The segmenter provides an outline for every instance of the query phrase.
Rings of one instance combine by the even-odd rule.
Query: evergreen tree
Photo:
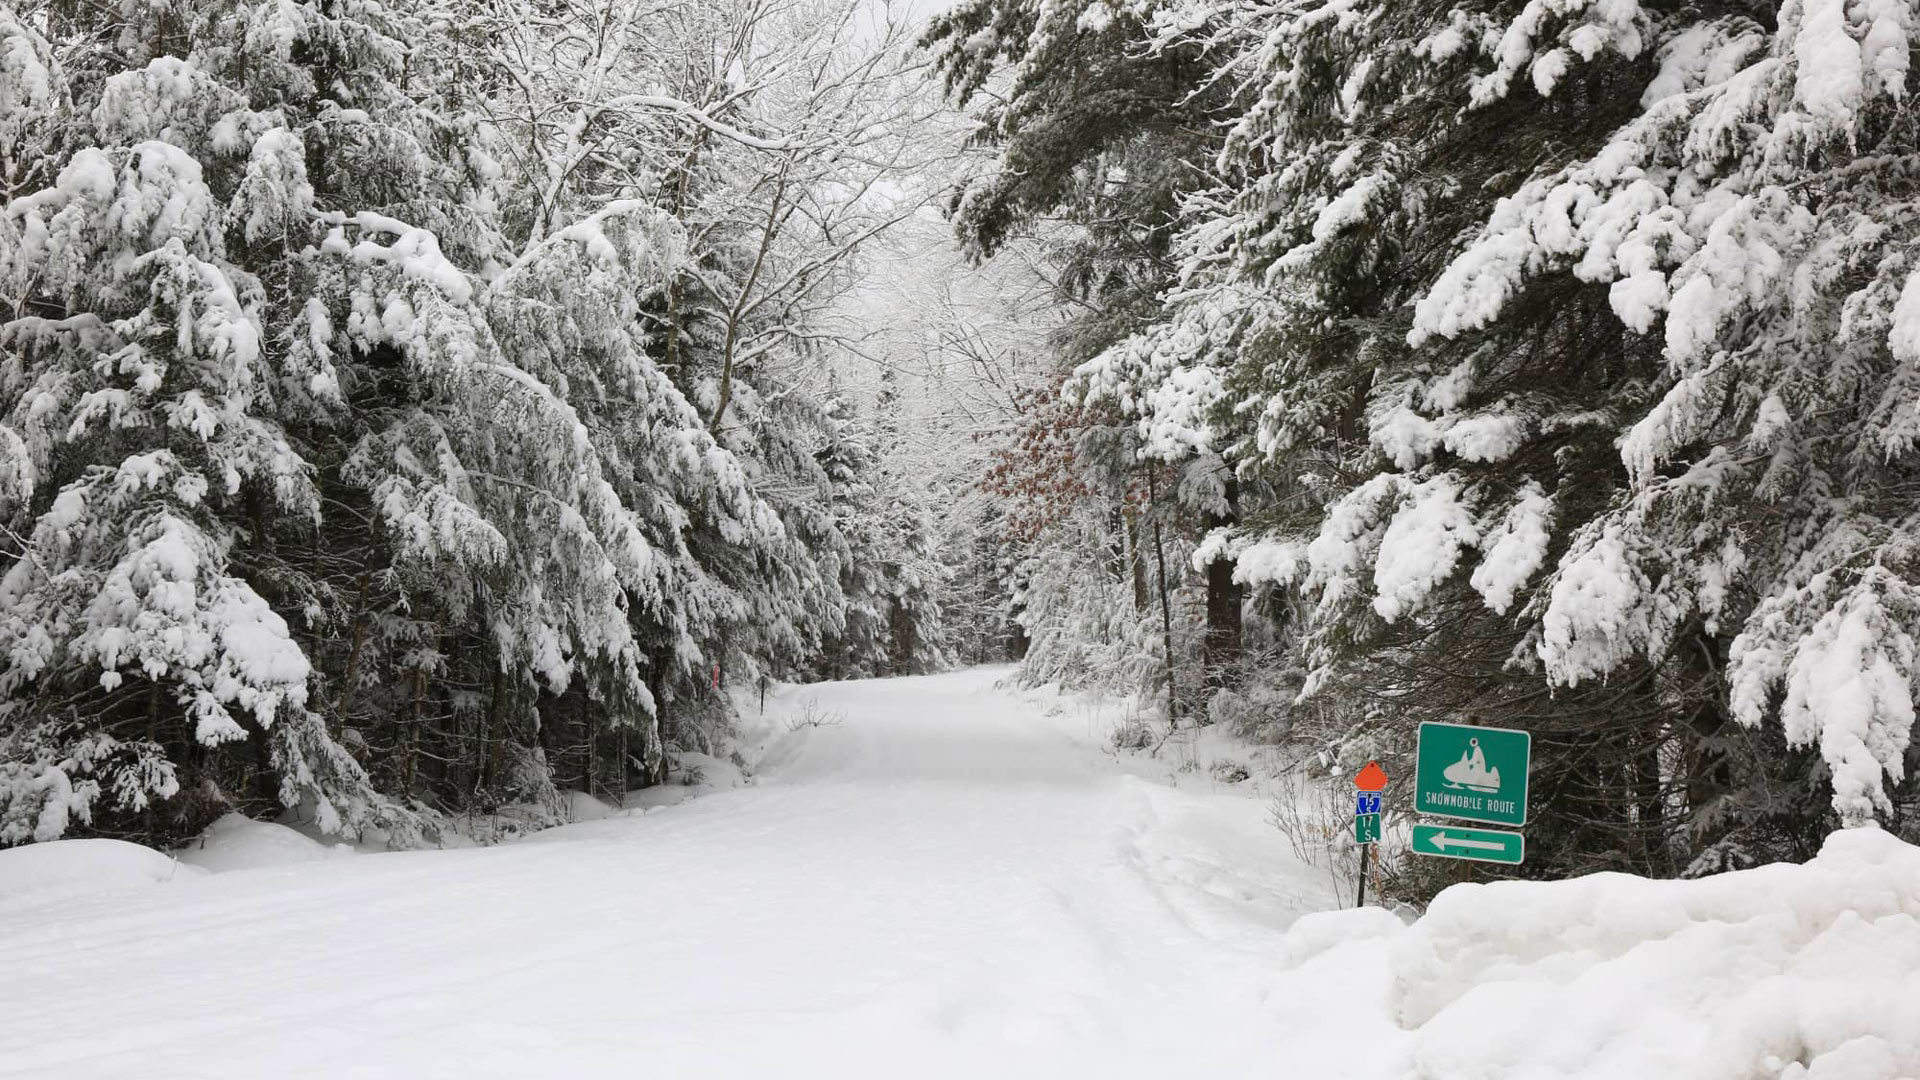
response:
[[[1496,208],[1477,237],[1419,303],[1412,342],[1498,333],[1511,309],[1563,281],[1607,290],[1601,315],[1658,354],[1658,376],[1645,392],[1621,400],[1618,454],[1623,480],[1597,512],[1582,517],[1528,610],[1539,662],[1550,684],[1579,687],[1633,665],[1701,653],[1726,667],[1725,705],[1698,720],[1702,736],[1726,743],[1725,716],[1749,728],[1777,721],[1789,745],[1817,747],[1840,822],[1912,813],[1894,801],[1913,764],[1915,599],[1911,584],[1911,363],[1920,353],[1920,289],[1907,253],[1915,237],[1911,172],[1896,163],[1914,154],[1912,49],[1920,24],[1908,4],[1793,3],[1670,20],[1648,36],[1653,65],[1636,98],[1640,111],[1593,152],[1529,181]],[[1716,784],[1698,808],[1703,829],[1737,845],[1774,795]],[[1551,90],[1549,54],[1532,61],[1535,82]]]
[[[1907,200],[1913,15],[1907,4],[1829,2],[1694,6],[1537,1],[1466,4],[1299,3],[1199,12],[984,4],[960,9],[936,30],[954,86],[974,91],[1010,61],[1003,103],[981,109],[987,137],[1035,167],[998,173],[957,205],[962,238],[990,244],[1025,207],[1068,204],[1038,186],[1158,128],[1108,101],[1114,127],[1082,138],[1065,89],[1089,78],[1116,94],[1137,90],[1138,65],[1198,58],[1161,100],[1207,106],[1229,131],[1217,154],[1166,155],[1190,166],[1162,247],[1170,261],[1120,334],[1087,352],[1070,385],[1084,400],[1131,418],[1145,454],[1168,461],[1220,459],[1235,482],[1240,526],[1212,531],[1198,558],[1236,561],[1235,579],[1308,599],[1294,634],[1311,667],[1302,700],[1340,703],[1351,724],[1331,736],[1368,752],[1407,752],[1416,721],[1477,716],[1535,731],[1541,875],[1610,866],[1663,874],[1810,851],[1829,814],[1808,793],[1830,783],[1836,822],[1912,815],[1913,723],[1904,400],[1911,302]],[[1121,60],[1099,51],[1103,33],[1128,39]]]
[[[798,675],[846,620],[842,563],[879,567],[882,618],[924,643],[910,663],[939,662],[938,611],[903,567],[919,565],[916,527],[878,532],[853,551],[812,439],[833,424],[817,397],[782,382],[805,357],[811,316],[862,244],[901,211],[856,198],[828,207],[829,180],[885,175],[886,156],[870,143],[858,169],[833,171],[877,117],[899,53],[886,42],[847,61],[848,18],[761,50],[767,10],[716,7],[689,23],[612,4],[543,18],[510,5],[477,12],[417,4],[201,2],[161,9],[37,7],[0,17],[0,148],[8,201],[0,218],[0,277],[12,305],[0,326],[0,511],[7,527],[0,576],[0,845],[90,830],[159,839],[194,832],[219,812],[293,807],[332,833],[378,829],[398,845],[431,840],[447,811],[533,805],[537,820],[565,814],[560,786],[619,793],[664,778],[672,746],[714,750],[728,713],[705,679],[731,656]],[[781,93],[748,91],[725,56],[782,74]],[[645,85],[680,64],[690,97],[668,97]],[[792,182],[786,201],[762,202],[768,169]]]
[[[961,243],[977,255],[989,255],[1048,215],[1059,214],[1069,223],[1056,258],[1056,286],[1066,301],[1082,307],[1059,343],[1062,368],[1069,370],[1157,320],[1160,294],[1174,282],[1173,244],[1190,211],[1187,200],[1208,186],[1222,122],[1233,99],[1233,83],[1215,77],[1214,66],[1231,53],[1232,33],[1217,33],[1223,20],[1177,5],[1062,5],[978,0],[935,19],[926,37],[955,100],[974,101],[979,124],[974,140],[996,150],[993,166],[955,196],[952,209]],[[1105,447],[1137,461],[1178,463],[1183,474],[1167,493],[1206,526],[1227,524],[1237,515],[1238,483],[1230,465],[1200,439],[1171,444],[1143,428],[1146,438],[1135,445],[1109,441]],[[1232,681],[1239,657],[1241,593],[1223,556],[1205,566],[1207,598],[1202,687],[1207,694]],[[1139,528],[1135,507],[1120,509],[1127,530]],[[1109,395],[1132,420],[1134,402],[1123,395]]]

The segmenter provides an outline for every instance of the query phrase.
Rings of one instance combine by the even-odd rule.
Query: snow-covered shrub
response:
[[[1294,635],[1295,613],[1268,591],[1260,591],[1246,609],[1246,647],[1240,663],[1236,666],[1231,686],[1217,690],[1208,701],[1207,722],[1220,726],[1236,737],[1251,742],[1276,744],[1294,741],[1312,745],[1330,733],[1315,720],[1331,711],[1341,712],[1354,705],[1335,706],[1331,693],[1305,702],[1299,697],[1308,673],[1299,658],[1299,644]]]
[[[1353,844],[1353,806],[1350,786],[1337,783],[1311,766],[1314,759],[1308,758],[1281,772],[1274,779],[1267,801],[1268,819],[1287,841],[1289,850],[1300,863],[1323,870],[1336,896],[1351,897],[1358,882],[1358,850]],[[1382,873],[1382,868],[1376,864],[1369,875]],[[1375,851],[1392,850],[1384,844]]]
[[[1252,776],[1251,770],[1245,763],[1228,759],[1216,759],[1208,768],[1209,775],[1216,782],[1224,784],[1232,784],[1244,782]]]
[[[1141,751],[1150,749],[1158,743],[1159,737],[1142,717],[1132,717],[1115,728],[1110,736],[1109,741],[1114,749],[1122,751]]]
[[[1142,596],[1112,557],[1110,533],[1090,515],[1082,515],[1045,533],[1020,569],[1015,618],[1028,634],[1029,646],[1021,666],[1021,680],[1028,685],[1054,684],[1071,689],[1096,689],[1118,694],[1136,694],[1164,711],[1168,693],[1166,639],[1157,597]],[[1177,697],[1186,701],[1197,689],[1198,628],[1187,607],[1191,599],[1176,595],[1170,599],[1177,609],[1172,645]]]
[[[1239,734],[1258,726],[1259,721],[1253,705],[1239,691],[1230,688],[1217,691],[1207,703],[1207,720],[1211,724],[1225,728]]]

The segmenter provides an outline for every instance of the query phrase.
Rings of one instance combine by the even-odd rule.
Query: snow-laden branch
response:
[[[753,148],[768,151],[783,151],[794,149],[797,144],[791,139],[769,139],[758,136],[717,119],[701,108],[683,100],[660,95],[630,94],[616,97],[589,108],[594,117],[609,112],[632,108],[648,108],[676,113],[716,134]]]

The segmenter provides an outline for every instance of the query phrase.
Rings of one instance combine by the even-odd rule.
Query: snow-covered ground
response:
[[[1127,1076],[1236,1075],[1283,1052],[1289,1040],[1261,1002],[1286,928],[1299,914],[1331,903],[1324,875],[1290,861],[1259,800],[1203,782],[1181,790],[1125,773],[1077,711],[1053,712],[992,688],[1004,668],[933,677],[798,688],[769,703],[768,714],[798,713],[804,697],[845,722],[780,734],[754,785],[659,809],[551,830],[519,843],[481,849],[290,859],[267,868],[208,873],[187,866],[161,883],[153,859],[136,857],[103,888],[10,888],[6,861],[0,872],[0,1076],[531,1077],[641,1074],[664,1077]]]
[[[1196,770],[1177,788],[1144,764],[1104,752],[1101,714],[995,689],[1003,670],[791,689],[769,700],[769,716],[826,715],[843,721],[777,733],[753,785],[588,821],[494,848],[345,856],[279,828],[228,820],[188,864],[110,841],[67,842],[0,853],[0,1075],[66,1077],[947,1077],[1360,1078],[1586,1077],[1889,1080],[1920,1075],[1920,851],[1873,829],[1838,834],[1818,860],[1695,882],[1651,882],[1612,874],[1563,883],[1455,887],[1411,928],[1381,909],[1338,912],[1325,873],[1295,861],[1259,799]]]

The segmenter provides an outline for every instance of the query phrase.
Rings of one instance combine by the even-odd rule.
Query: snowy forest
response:
[[[1832,828],[1872,821],[1920,839],[1914,699],[1920,614],[1920,460],[1920,134],[1912,57],[1920,16],[1909,0],[1795,0],[1701,4],[1624,0],[1068,3],[973,0],[937,18],[927,36],[949,95],[969,103],[992,161],[950,198],[958,239],[978,257],[1041,235],[1064,311],[1046,374],[989,477],[1019,540],[1017,616],[1031,639],[1029,680],[1132,682],[1179,723],[1227,725],[1252,738],[1301,740],[1347,772],[1376,757],[1404,776],[1420,721],[1471,718],[1532,732],[1535,806],[1526,876],[1555,878],[1603,869],[1666,878],[1811,857]],[[1409,866],[1406,893],[1427,896],[1453,869]]]
[[[770,686],[1017,661],[1022,684],[1126,696],[1138,721],[1120,740],[1145,753],[1170,730],[1210,727],[1342,776],[1372,758],[1405,775],[1421,721],[1470,719],[1532,732],[1534,806],[1526,878],[1615,870],[1680,878],[1814,856],[1834,828],[1872,823],[1920,842],[1920,119],[1912,0],[969,0],[925,10],[866,0],[181,0],[168,4],[22,0],[0,15],[0,847],[88,836],[173,845],[227,814],[295,815],[329,834],[432,848],[465,816],[517,807],[533,826],[567,821],[570,791],[611,799],[673,779],[681,756],[734,754],[741,703]],[[1462,872],[1414,862],[1389,887],[1420,901]]]
[[[849,3],[555,4],[202,3],[110,6],[59,1],[0,12],[0,277],[6,284],[0,473],[6,531],[0,624],[0,845],[90,833],[162,841],[191,835],[228,810],[298,809],[331,833],[383,832],[397,847],[434,843],[448,813],[522,803],[559,815],[561,789],[617,793],[665,778],[670,751],[721,747],[730,718],[716,688],[745,681],[918,672],[949,663],[950,577],[935,516],[937,491],[887,455],[900,419],[885,390],[865,402],[837,382],[824,357],[856,338],[839,306],[867,246],[926,202],[913,132],[928,95],[901,94],[916,61],[906,28],[884,10]]]

